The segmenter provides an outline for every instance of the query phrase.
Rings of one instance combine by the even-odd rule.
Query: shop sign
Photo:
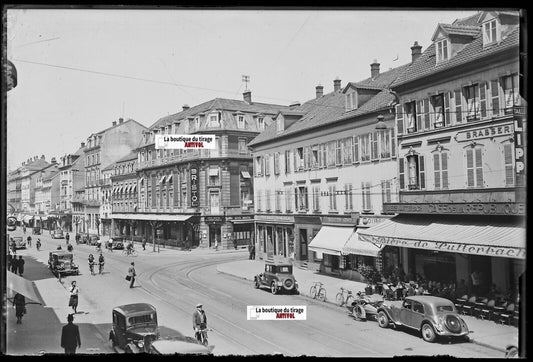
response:
[[[214,224],[224,223],[225,222],[225,218],[222,216],[205,216],[205,223]]]
[[[285,222],[294,223],[294,218],[293,216],[275,215],[255,215],[255,219],[256,221],[277,222]]]
[[[385,213],[395,213],[426,214],[450,214],[473,215],[516,215],[521,216],[525,215],[526,208],[525,203],[512,203],[423,203],[385,203],[383,207]]]
[[[363,216],[359,218],[359,221],[358,226],[361,227],[369,227],[375,225],[388,219],[390,218],[388,218],[368,216],[363,215]]]
[[[198,207],[198,168],[196,164],[191,164],[190,169],[190,174],[191,196],[191,207]]]
[[[228,220],[233,221],[252,221],[254,220],[253,216],[231,216],[233,217],[228,217]]]
[[[516,179],[516,186],[524,186],[525,163],[524,156],[523,123],[523,119],[519,117],[515,117],[514,123],[515,157]]]
[[[373,243],[400,247],[413,248],[446,252],[465,253],[467,254],[480,255],[492,257],[500,257],[525,259],[526,255],[525,247],[521,248],[517,247],[491,246],[487,245],[472,244],[456,242],[445,242],[422,240],[406,239],[393,237],[370,235],[365,235],[360,232],[359,234],[360,240]]]
[[[323,225],[326,224],[333,224],[348,225],[352,225],[352,226],[356,225],[358,221],[359,215],[357,212],[356,214],[352,214],[348,217],[336,216],[325,216],[321,217],[321,222]]]
[[[512,124],[502,124],[504,125],[481,127],[477,128],[459,132],[456,134],[455,139],[458,142],[462,142],[485,138],[498,136],[509,135],[513,133]]]

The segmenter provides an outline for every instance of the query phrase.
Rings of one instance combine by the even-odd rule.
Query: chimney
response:
[[[412,62],[414,62],[421,54],[421,52],[422,46],[419,45],[417,41],[416,40],[414,44],[411,48],[412,54]]]
[[[81,142],[81,148],[84,148],[85,146],[85,142]]]
[[[375,61],[370,65],[371,67],[371,78],[373,79],[377,77],[380,73],[380,65],[381,64],[377,63],[377,60],[373,60]]]
[[[22,163],[22,166],[26,165],[25,164],[24,160]]]
[[[54,164],[58,163],[57,162],[55,157],[52,157],[51,159],[51,163]]]
[[[323,96],[323,86],[319,85],[317,86],[316,87],[316,97],[317,99]]]
[[[299,101],[293,101],[289,106],[290,109],[293,109],[300,106],[301,105]]]
[[[38,156],[36,154],[34,157],[34,161],[37,161],[38,160]]]
[[[43,155],[41,155],[41,159],[44,160],[45,160],[45,156]]]
[[[251,91],[248,90],[243,93],[243,97],[244,101],[250,104],[252,103],[251,98]]]
[[[337,79],[334,80],[334,91],[336,92],[340,91],[341,87],[341,80],[337,78]]]
[[[112,126],[116,126],[117,122],[115,121],[113,121],[112,124]]]
[[[184,111],[188,110],[190,108],[189,105],[185,104],[182,106],[183,110]]]
[[[121,124],[125,121],[124,120],[121,116],[121,118],[119,118],[119,124]]]

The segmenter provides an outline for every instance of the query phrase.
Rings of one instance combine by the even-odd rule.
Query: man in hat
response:
[[[135,279],[136,273],[134,266],[134,262],[131,262],[131,264],[128,270],[128,275],[130,278],[130,288],[133,288]]]
[[[196,309],[193,313],[192,319],[193,323],[193,328],[195,332],[195,336],[198,341],[202,342],[202,336],[200,331],[207,328],[207,318],[205,312],[202,308],[203,307],[201,303],[196,304]]]
[[[62,330],[61,341],[61,347],[63,347],[65,351],[65,354],[76,354],[76,348],[81,347],[81,342],[79,330],[79,327],[73,323],[74,318],[73,314],[69,314],[67,318],[68,324],[63,326]]]

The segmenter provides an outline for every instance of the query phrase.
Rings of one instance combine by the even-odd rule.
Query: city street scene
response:
[[[43,8],[3,7],[5,38],[2,59],[5,145],[2,172],[5,198],[3,243],[1,353],[11,356],[63,354],[177,354],[227,356],[347,357],[446,356],[461,358],[526,358],[526,251],[527,99],[524,93],[527,68],[525,12],[520,9],[327,9]]]

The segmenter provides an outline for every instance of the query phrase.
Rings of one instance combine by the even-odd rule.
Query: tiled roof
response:
[[[43,159],[39,158],[38,159],[24,165],[23,168],[25,168],[31,171],[36,171],[41,170],[49,166],[51,164]]]
[[[422,54],[392,85],[394,87],[422,78],[437,72],[453,68],[460,65],[465,64],[489,55],[509,50],[516,49],[516,55],[518,58],[519,34],[519,29],[515,28],[503,38],[501,42],[488,47],[483,47],[483,41],[482,37],[478,37],[468,44],[451,59],[438,65],[436,64],[435,49],[435,44],[430,45]]]
[[[124,121],[122,122],[124,123],[118,123],[107,128],[103,130],[96,133],[97,134],[102,134],[113,128],[119,127],[124,125],[129,122],[134,122],[144,128],[148,128],[135,120],[130,118]]]
[[[477,25],[471,26],[457,25],[443,24],[439,24],[439,27],[448,34],[451,35],[461,35],[470,36],[474,37],[479,35],[481,30],[479,26]]]
[[[59,174],[60,170],[56,167],[51,167],[45,171],[46,173],[44,177],[43,176],[43,181],[45,181],[51,179],[58,174]]]
[[[389,87],[392,82],[403,72],[409,67],[411,63],[409,63],[389,70],[381,73],[375,78],[371,78],[371,77],[359,82],[351,83],[349,84],[353,84],[358,88],[373,89],[377,89],[377,90]]]
[[[138,153],[135,151],[131,151],[130,153],[116,161],[116,163],[118,163],[135,159],[137,159],[138,155],[137,157]]]
[[[458,19],[457,19],[451,24],[454,25],[475,26],[477,26],[479,22],[479,19],[482,13],[483,12],[479,12],[475,14],[466,18]]]

